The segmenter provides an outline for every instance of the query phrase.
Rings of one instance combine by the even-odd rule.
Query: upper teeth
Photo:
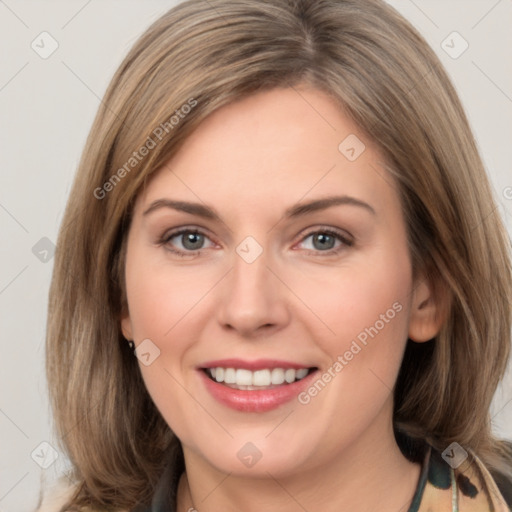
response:
[[[258,370],[254,372],[246,369],[241,369],[217,367],[208,369],[209,374],[219,383],[232,384],[239,386],[260,386],[279,385],[285,382],[292,383],[303,378],[307,375],[309,370],[307,368],[297,369],[299,370],[278,368]]]

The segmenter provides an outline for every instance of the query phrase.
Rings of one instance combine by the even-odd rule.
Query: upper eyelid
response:
[[[297,243],[300,243],[311,236],[318,233],[327,233],[330,235],[334,235],[343,245],[352,246],[355,241],[353,236],[343,230],[337,228],[319,227],[321,228],[315,228],[309,231],[302,235]],[[317,251],[322,252],[329,253],[329,251]]]
[[[354,241],[354,237],[349,233],[341,229],[332,227],[319,225],[321,226],[313,226],[304,229],[296,243],[302,242],[307,238],[317,233],[329,233],[338,237],[342,243],[348,243],[352,244]],[[208,230],[204,228],[189,226],[182,226],[182,227],[169,230],[160,238],[166,243],[174,237],[183,235],[184,233],[191,232],[206,236],[213,244],[219,244],[208,234]],[[204,250],[203,248],[195,250],[198,251]],[[195,251],[185,251],[192,253]],[[327,251],[318,251],[321,252],[329,252]]]
[[[162,239],[166,240],[183,234],[189,232],[197,233],[205,236],[212,240],[212,237],[205,228],[193,227],[184,226],[179,228],[170,229],[165,231],[161,238]]]

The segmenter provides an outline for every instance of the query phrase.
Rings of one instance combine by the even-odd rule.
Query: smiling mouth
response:
[[[315,367],[295,369],[287,368],[280,368],[264,369],[253,371],[241,368],[232,368],[216,367],[214,368],[203,368],[204,372],[209,379],[215,382],[237,390],[268,390],[280,386],[292,384],[303,379],[318,368]]]

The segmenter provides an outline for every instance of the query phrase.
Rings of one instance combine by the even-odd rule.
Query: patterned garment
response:
[[[439,451],[424,442],[422,451],[423,455],[422,468],[416,490],[410,507],[407,512],[512,512],[512,481],[496,473],[492,475],[474,453],[470,452],[465,460],[457,468],[453,468],[444,460]],[[176,471],[171,468],[182,467],[182,461],[177,463],[174,457],[174,462],[168,465],[159,482],[151,506],[138,506],[131,512],[175,512],[176,492],[180,474],[183,470]]]
[[[439,452],[430,446],[425,457],[417,488],[411,506],[407,512],[510,512],[512,505],[512,482],[502,478],[496,481],[482,463],[473,453],[466,460],[454,469],[444,460]],[[497,484],[497,481],[501,484],[501,491]],[[509,500],[507,504],[504,495]]]

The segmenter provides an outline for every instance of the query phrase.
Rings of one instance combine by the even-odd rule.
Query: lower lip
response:
[[[307,387],[316,373],[316,370],[311,372],[307,376],[300,380],[290,384],[284,384],[270,389],[254,390],[238,390],[212,380],[207,376],[203,370],[199,371],[207,389],[216,400],[225,405],[237,411],[250,412],[264,412],[272,410],[294,399],[303,390]]]

